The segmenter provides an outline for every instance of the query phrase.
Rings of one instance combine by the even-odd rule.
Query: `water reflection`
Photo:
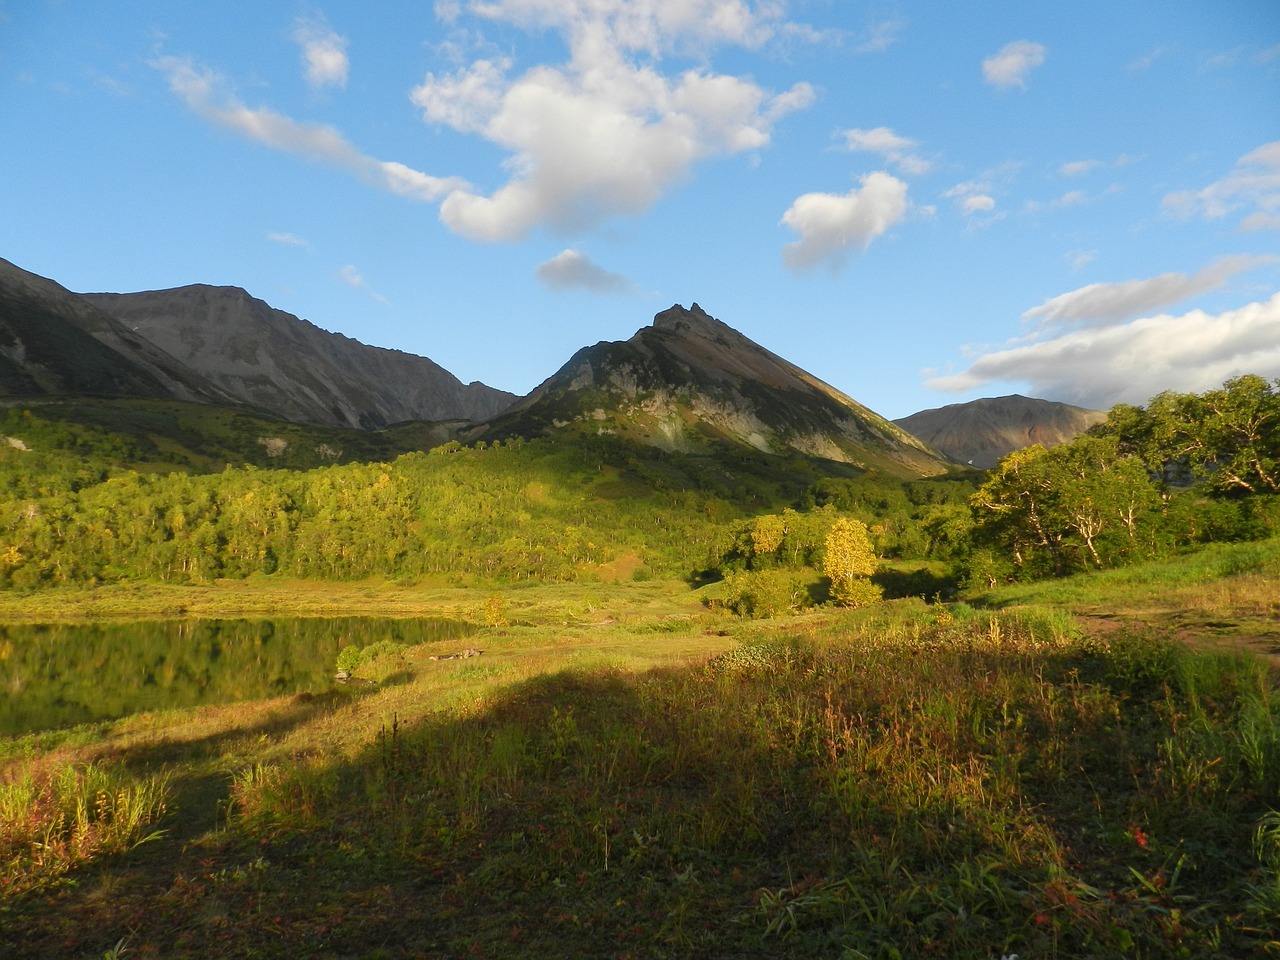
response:
[[[230,702],[328,688],[339,650],[351,643],[362,647],[385,639],[409,645],[459,638],[475,631],[469,624],[441,619],[397,619],[348,617],[265,620],[186,620],[74,625],[0,626],[0,736],[61,727],[151,710]]]

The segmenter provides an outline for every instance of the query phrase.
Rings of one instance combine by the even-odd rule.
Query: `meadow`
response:
[[[272,578],[188,587],[136,584],[59,594],[65,615],[246,614],[292,594],[294,607],[463,616],[478,627],[466,640],[392,649],[359,664],[354,681],[321,693],[133,717],[13,738],[0,746],[0,955],[19,957],[974,957],[1235,957],[1280,955],[1280,703],[1272,666],[1280,542],[1231,544],[1109,573],[1005,587],[949,605],[904,598],[853,611],[822,607],[794,616],[745,621],[712,604],[718,585],[694,590],[681,581],[534,585],[483,592],[365,582],[308,589]],[[1204,646],[1189,621],[1169,619],[1199,609]],[[19,616],[24,597],[5,597],[5,617]],[[446,660],[466,646],[483,654]]]

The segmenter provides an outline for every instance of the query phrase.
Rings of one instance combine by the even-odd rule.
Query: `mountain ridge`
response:
[[[1106,413],[1063,403],[1012,394],[1004,397],[986,398],[921,411],[893,422],[956,461],[982,469],[993,467],[1007,453],[1036,444],[1049,447],[1069,441],[1105,418]]]
[[[945,461],[922,442],[853,399],[708,314],[695,302],[688,310],[678,303],[654,316],[654,321],[625,341],[604,341],[579,350],[557,372],[479,431],[477,435],[543,434],[566,430],[621,434],[656,446],[687,450],[721,439],[772,453],[794,452],[902,475],[930,475],[946,471]]]

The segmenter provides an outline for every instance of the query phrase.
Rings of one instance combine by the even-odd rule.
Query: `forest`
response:
[[[425,579],[452,584],[682,578],[692,583],[725,580],[725,604],[746,615],[774,615],[832,599],[829,538],[839,523],[867,544],[859,578],[876,580],[875,589],[840,587],[838,601],[853,606],[881,595],[943,595],[1153,559],[1194,544],[1266,538],[1280,530],[1280,384],[1247,374],[1203,394],[1160,394],[1144,407],[1120,405],[1086,434],[1052,449],[1034,446],[1010,454],[985,475],[959,468],[942,477],[907,481],[796,455],[780,458],[736,447],[673,453],[608,436],[442,445],[389,458],[292,470],[226,462],[222,469],[157,470],[136,443],[104,426],[69,425],[37,407],[12,404],[0,419],[0,486],[0,584],[17,590],[129,580],[197,582],[276,574],[312,580]]]

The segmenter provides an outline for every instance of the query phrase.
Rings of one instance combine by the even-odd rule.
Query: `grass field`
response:
[[[910,600],[768,621],[740,622],[704,607],[698,593],[668,582],[471,591],[376,584],[310,585],[272,580],[187,588],[124,587],[0,599],[0,617],[9,618],[358,613],[463,615],[483,628],[466,642],[484,655],[446,661],[451,645],[411,648],[361,666],[355,682],[321,694],[139,717],[0,742],[0,955],[19,957],[1010,957],[1235,957],[1280,955],[1280,710],[1274,669],[1247,649],[1192,649],[1178,636],[1201,611],[1257,639],[1275,619],[1275,545],[1244,545],[1133,572],[1016,589],[948,607]]]

